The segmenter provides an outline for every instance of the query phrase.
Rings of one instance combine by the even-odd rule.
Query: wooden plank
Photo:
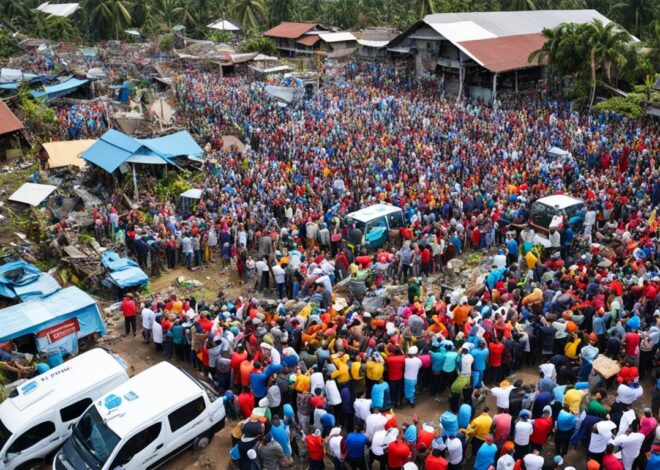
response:
[[[68,246],[63,247],[63,249],[70,258],[77,259],[83,259],[88,258],[86,257],[88,256],[83,253],[76,247],[72,245],[68,245]]]

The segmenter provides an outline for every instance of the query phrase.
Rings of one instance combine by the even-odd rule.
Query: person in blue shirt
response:
[[[570,439],[575,430],[577,423],[577,417],[571,413],[568,406],[564,405],[557,416],[556,425],[557,431],[555,435],[555,454],[563,456],[568,452]]]
[[[365,458],[365,450],[369,442],[367,435],[363,433],[360,426],[356,425],[353,431],[346,436],[345,440],[347,457],[346,460],[350,464],[353,469],[367,470]]]
[[[335,425],[335,416],[330,413],[325,413],[320,419],[322,430],[322,436],[327,437],[330,432]]]
[[[487,470],[490,466],[495,464],[495,457],[497,453],[497,447],[494,443],[493,437],[492,435],[488,435],[485,442],[479,449],[476,455],[474,466],[474,470]]]
[[[270,364],[265,368],[263,372],[260,369],[262,365],[258,362],[254,364],[255,369],[250,376],[250,384],[256,403],[260,399],[266,396],[267,390],[267,384],[269,377],[276,373],[280,372],[283,368],[283,366],[279,364]]]
[[[518,262],[519,247],[517,242],[512,234],[508,234],[506,243],[507,253],[507,265],[509,266],[514,263]]]
[[[460,359],[458,353],[455,349],[453,345],[447,346],[447,350],[442,368],[440,383],[440,392],[442,393],[454,381],[456,369]]]
[[[290,434],[289,427],[282,421],[278,415],[274,415],[271,420],[272,425],[270,431],[272,438],[276,441],[281,445],[284,452],[287,457],[291,457],[292,453],[292,450],[290,442]]]
[[[445,360],[446,353],[445,348],[441,346],[439,342],[433,342],[431,346],[430,356],[431,358],[431,370],[432,374],[431,385],[431,394],[438,397],[440,392],[441,373]]]
[[[477,348],[473,348],[471,353],[474,358],[474,361],[472,366],[473,386],[475,388],[481,388],[483,384],[484,375],[487,365],[489,353],[488,349],[484,346],[487,344],[483,340],[479,340]]]
[[[650,456],[648,458],[645,470],[657,470],[660,466],[660,445],[657,444],[652,447]]]
[[[386,395],[389,396],[389,384],[381,379],[379,382],[373,385],[371,392],[372,407],[380,409],[386,409],[389,407],[385,407],[386,404]],[[389,403],[389,398],[387,400]]]

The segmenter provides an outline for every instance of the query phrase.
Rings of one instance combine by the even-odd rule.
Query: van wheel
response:
[[[44,462],[40,460],[33,460],[24,463],[18,466],[16,470],[41,470],[43,467]]]
[[[212,440],[214,436],[214,435],[209,433],[209,434],[202,435],[195,438],[193,442],[192,447],[194,450],[199,450],[203,449],[208,446],[208,445]]]

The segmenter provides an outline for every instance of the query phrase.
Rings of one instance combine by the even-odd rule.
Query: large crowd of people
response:
[[[231,454],[240,469],[278,469],[297,461],[309,468],[333,468],[536,470],[579,468],[620,470],[660,468],[660,379],[657,375],[660,338],[660,261],[656,212],[660,199],[658,124],[610,115],[580,115],[563,102],[526,96],[504,97],[493,106],[477,101],[458,102],[444,97],[434,84],[400,80],[386,67],[359,65],[307,97],[282,108],[269,98],[261,86],[241,78],[218,79],[192,69],[177,79],[177,118],[208,149],[198,204],[179,206],[154,201],[148,221],[104,207],[95,214],[100,237],[120,238],[143,266],[192,267],[218,259],[258,292],[253,297],[207,300],[170,298],[125,299],[126,334],[136,334],[135,315],[141,313],[143,337],[169,359],[189,362],[210,376],[226,399],[228,415],[237,417]],[[345,243],[353,227],[343,222],[346,213],[376,203],[388,203],[403,209],[403,224],[376,253]],[[530,219],[530,205],[541,196],[560,193],[584,199],[584,207],[574,219],[563,215],[548,235],[550,248],[539,249]],[[455,255],[480,250],[488,261],[476,283],[450,288],[430,281]],[[434,398],[440,402],[438,416],[403,420],[396,410]],[[244,152],[223,149],[222,135],[234,126],[249,145]],[[349,276],[354,305],[338,304],[337,282]],[[360,302],[371,296],[384,297],[379,307],[365,308]],[[560,160],[547,153],[555,145],[573,154]],[[593,367],[594,363],[620,364],[612,375]],[[382,293],[379,286],[404,285],[397,295]],[[526,382],[515,375],[532,370],[536,378]]]

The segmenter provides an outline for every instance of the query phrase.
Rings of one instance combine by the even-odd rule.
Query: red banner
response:
[[[71,318],[59,324],[45,329],[40,331],[37,335],[39,338],[47,336],[50,343],[53,343],[65,337],[75,333],[80,330],[79,324],[77,318]]]

